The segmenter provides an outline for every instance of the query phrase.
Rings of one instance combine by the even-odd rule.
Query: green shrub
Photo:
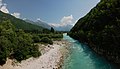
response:
[[[4,36],[0,36],[0,65],[1,65],[5,63],[7,58],[9,55],[10,51],[9,50],[10,45],[11,47],[11,42],[5,37]]]
[[[41,38],[46,37],[55,39],[53,38],[63,38],[63,34],[39,34],[38,36]]]
[[[53,41],[47,37],[43,37],[41,40],[41,42],[46,43],[53,44]]]
[[[32,45],[31,50],[31,55],[34,57],[39,57],[41,54],[38,49],[39,49],[39,46],[37,45]]]
[[[38,36],[41,38],[46,37],[51,38],[51,35],[49,34],[39,34]]]
[[[33,37],[32,38],[34,43],[36,43],[40,42],[40,37],[37,35],[33,35]]]
[[[51,34],[51,38],[63,38],[63,34]]]

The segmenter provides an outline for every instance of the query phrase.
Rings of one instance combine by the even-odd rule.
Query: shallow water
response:
[[[70,50],[69,58],[68,56],[67,59],[66,58],[63,64],[62,69],[115,69],[115,67],[113,67],[113,65],[108,62],[103,58],[99,56],[91,50],[88,46],[84,45],[83,45],[76,40],[73,39],[65,34],[64,35],[64,40],[66,40],[70,42],[71,43]]]

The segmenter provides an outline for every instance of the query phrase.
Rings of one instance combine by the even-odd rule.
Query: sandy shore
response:
[[[65,41],[61,40],[63,41],[54,41],[53,45],[45,45],[39,44],[42,55],[40,57],[36,58],[32,58],[32,57],[26,60],[24,60],[20,63],[17,63],[13,62],[13,60],[8,59],[5,65],[1,66],[0,65],[0,69],[60,69],[61,67],[62,61],[63,63],[63,58],[66,52],[68,52],[66,48],[66,47],[69,43]]]

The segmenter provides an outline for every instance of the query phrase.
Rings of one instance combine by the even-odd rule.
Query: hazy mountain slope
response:
[[[120,0],[101,0],[100,3],[98,3],[96,7],[95,7],[85,16],[79,20],[76,24],[71,30],[69,34],[69,35],[75,39],[79,40],[81,42],[86,43],[97,53],[103,56],[107,59],[112,62],[120,65]]]
[[[36,25],[40,26],[44,28],[51,29],[51,26],[46,23],[39,20],[36,21],[36,22],[26,19],[25,21],[30,23]]]
[[[66,25],[60,26],[55,26],[51,24],[48,24],[39,20],[35,21],[30,20],[26,19],[25,21],[30,23],[36,25],[40,26],[44,28],[51,29],[52,26],[56,31],[70,31],[70,29],[74,26],[70,25]]]
[[[70,31],[70,30],[73,26],[72,25],[60,26],[55,26],[51,25],[55,30],[60,31]]]

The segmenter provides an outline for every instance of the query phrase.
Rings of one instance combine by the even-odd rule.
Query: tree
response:
[[[51,32],[54,33],[55,31],[53,27],[51,27]]]
[[[4,64],[5,63],[7,58],[10,54],[9,46],[10,47],[11,46],[11,42],[5,37],[4,36],[0,36],[0,65]]]
[[[4,21],[1,23],[0,24],[0,65],[4,64],[6,61],[7,57],[9,57],[12,47],[11,49],[12,45],[13,47],[12,42],[13,42],[11,38],[13,38],[12,35],[13,37],[14,33],[12,29],[13,29],[13,25],[11,24],[9,20],[8,21]],[[11,41],[10,42],[10,40],[11,40]]]

